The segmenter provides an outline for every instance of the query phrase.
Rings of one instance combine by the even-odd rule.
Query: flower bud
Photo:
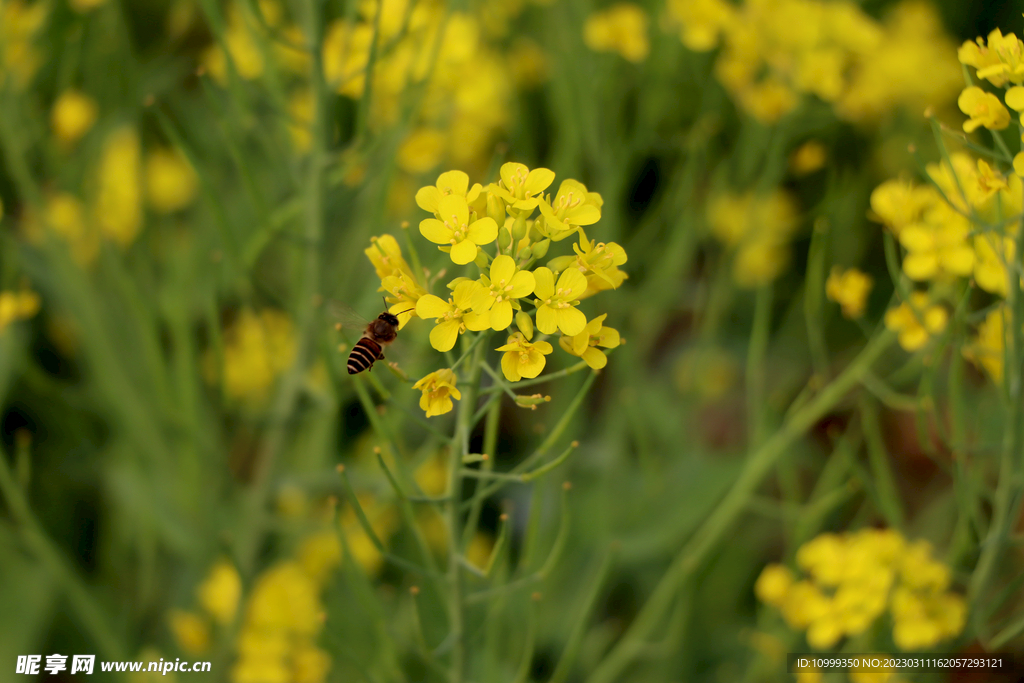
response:
[[[499,253],[506,254],[511,251],[512,241],[512,235],[506,227],[500,227],[497,241]]]
[[[515,401],[518,406],[535,410],[536,406],[550,401],[552,397],[538,394],[528,396],[524,395],[516,395]]]
[[[516,218],[511,228],[513,237],[518,240],[523,239],[527,234],[529,230],[526,217],[526,213],[520,213]]]
[[[546,254],[550,245],[551,241],[550,239],[545,239],[532,245],[533,256],[537,258],[543,258]]]
[[[493,193],[488,193],[486,204],[486,216],[490,217],[499,225],[504,225],[506,215],[505,202],[499,196]]]
[[[518,328],[527,340],[532,340],[534,329],[532,318],[526,311],[519,311],[515,317],[515,322]]]

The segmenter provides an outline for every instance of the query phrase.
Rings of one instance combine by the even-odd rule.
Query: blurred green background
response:
[[[431,681],[449,678],[445,595],[420,573],[380,557],[358,520],[339,463],[392,556],[419,562],[408,512],[432,549],[446,544],[432,505],[397,500],[373,448],[426,496],[445,492],[437,431],[450,432],[451,420],[418,415],[417,396],[399,375],[379,367],[372,386],[342,371],[352,336],[335,332],[329,303],[338,301],[370,319],[381,311],[379,281],[364,251],[383,233],[414,241],[431,275],[453,265],[419,237],[415,192],[451,168],[487,185],[507,160],[550,169],[603,196],[602,219],[587,236],[622,245],[629,257],[622,286],[582,305],[589,318],[603,313],[623,337],[554,446],[581,443],[567,463],[531,485],[511,484],[486,499],[467,559],[485,564],[507,511],[510,525],[495,578],[466,577],[481,599],[467,606],[467,681],[793,681],[778,653],[810,650],[802,634],[755,597],[755,583],[767,563],[792,563],[797,547],[820,533],[886,526],[931,543],[962,595],[980,554],[985,525],[992,516],[999,442],[1009,415],[984,368],[963,361],[964,329],[924,356],[889,348],[873,369],[890,384],[853,385],[794,438],[721,528],[708,526],[753,451],[783,431],[788,416],[845,368],[878,328],[894,290],[880,225],[869,218],[870,192],[889,177],[920,177],[908,144],[928,163],[941,159],[924,107],[959,131],[957,45],[997,28],[1020,33],[1023,3],[846,3],[877,43],[848,60],[840,84],[746,90],[726,62],[745,46],[768,55],[749,78],[788,74],[784,47],[758,42],[835,2],[730,4],[750,32],[733,16],[718,21],[711,1],[640,2],[621,15],[600,15],[611,6],[582,0],[403,2],[156,0],[0,0],[0,292],[0,432],[4,463],[0,528],[0,681],[13,680],[18,655],[94,653],[101,660],[211,660],[211,674],[177,673],[178,680],[289,681]],[[963,632],[935,649],[975,653],[993,647],[1022,656],[1020,519],[1011,516],[1009,541]],[[538,388],[552,400],[531,411],[504,400],[491,435],[480,425],[471,436],[473,453],[494,442],[493,465],[506,471],[535,449],[566,412],[586,378],[577,374]],[[275,605],[304,605],[316,619],[290,630],[287,643],[245,643],[245,617],[262,585]],[[863,316],[851,322],[824,295],[831,265],[857,266],[875,281]],[[387,354],[413,380],[445,363],[426,341],[430,325],[413,318]],[[969,409],[972,444],[948,446],[949,371]],[[734,233],[714,227],[748,195],[778,199]],[[892,651],[891,625],[883,621],[856,643],[862,651]],[[837,9],[832,38],[818,37],[824,65],[834,37],[857,31]],[[745,262],[743,232],[774,231]],[[1019,680],[1007,671],[949,677],[953,681]],[[541,567],[553,546],[561,549],[551,572],[514,574]],[[683,562],[685,578],[671,587],[661,582]],[[573,365],[556,347],[549,372]],[[297,561],[314,579],[288,578]],[[486,594],[489,584],[530,579]],[[646,637],[626,638],[639,619]]]

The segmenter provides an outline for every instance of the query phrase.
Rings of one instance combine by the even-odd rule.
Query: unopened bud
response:
[[[545,239],[532,245],[533,256],[537,258],[543,258],[547,254],[551,241],[550,239]]]
[[[486,216],[491,218],[500,226],[504,224],[506,212],[504,200],[495,193],[490,192],[487,197],[485,210]]]
[[[512,235],[510,231],[505,227],[500,227],[498,235],[498,248],[500,253],[507,253],[511,251]]]
[[[515,317],[515,322],[519,330],[527,340],[532,340],[534,333],[534,326],[531,316],[525,311],[519,311]]]
[[[535,409],[537,405],[551,401],[551,397],[540,394],[535,394],[530,396],[522,395],[516,395],[515,400],[516,404],[522,407]]]

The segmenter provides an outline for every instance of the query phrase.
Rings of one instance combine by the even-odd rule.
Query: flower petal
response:
[[[533,293],[541,300],[545,300],[551,297],[554,292],[554,275],[550,269],[542,266],[535,269],[533,273],[535,280],[535,285]],[[543,332],[548,335],[551,332]]]
[[[575,336],[585,329],[587,322],[585,315],[580,311],[573,307],[557,309],[557,327],[565,334]]]
[[[607,362],[607,358],[604,353],[593,347],[589,347],[582,355],[582,359],[593,369],[600,369],[606,366]]]
[[[436,244],[449,244],[452,237],[453,232],[440,221],[431,217],[420,222],[420,231],[423,236],[430,241]]]
[[[536,316],[536,326],[539,331],[544,334],[552,334],[558,328],[558,318],[555,309],[547,305],[543,305],[537,309]]]
[[[471,240],[466,239],[453,246],[450,253],[450,256],[453,262],[459,265],[465,265],[472,262],[476,258],[478,251],[478,247]]]
[[[518,351],[511,351],[503,354],[501,361],[502,372],[507,379],[512,382],[519,382],[522,378],[518,366]]]
[[[1024,87],[1018,85],[1007,90],[1005,94],[1005,101],[1007,105],[1017,111],[1024,111]]]
[[[576,226],[584,226],[591,225],[600,220],[601,212],[599,208],[588,204],[583,204],[567,212],[564,221],[565,223]]]
[[[467,235],[467,239],[473,243],[482,246],[492,243],[497,238],[498,232],[498,228],[496,223],[491,217],[484,217],[470,224]]]
[[[482,288],[479,282],[472,280],[464,279],[455,286],[452,297],[456,307],[464,311],[470,309],[476,293]]]
[[[463,321],[469,331],[481,331],[491,328],[491,320],[489,311],[485,313],[471,312],[466,313],[463,317]]]
[[[520,362],[519,367],[519,372],[523,377],[531,379],[537,377],[544,368],[546,363],[546,357],[538,351],[534,349],[527,354],[528,359],[526,363]]]
[[[451,304],[434,295],[428,294],[419,298],[416,303],[416,314],[421,318],[439,318],[452,310]]]
[[[514,259],[510,256],[504,254],[496,256],[491,265],[490,270],[490,278],[491,282],[496,284],[503,280],[507,283],[512,280],[515,273],[516,267]]]
[[[432,213],[436,213],[438,209],[438,204],[442,195],[436,186],[426,186],[417,191],[415,198],[416,204],[422,209]]]
[[[455,224],[460,225],[468,224],[469,213],[467,201],[463,196],[457,195],[448,195],[440,197],[438,210],[441,220],[447,222],[451,225]]]
[[[562,273],[558,281],[557,288],[563,290],[562,299],[568,301],[574,300],[583,294],[587,287],[586,277],[575,268],[569,268]]]
[[[490,327],[494,330],[499,331],[507,329],[512,323],[513,316],[511,303],[507,300],[504,300],[495,304],[490,311]]]
[[[555,173],[549,169],[543,168],[537,168],[530,171],[524,184],[527,195],[532,196],[536,195],[549,187],[555,178]]]
[[[512,289],[508,291],[508,296],[515,298],[522,298],[534,292],[536,283],[534,274],[528,271],[520,271],[513,276],[511,280]]]
[[[436,186],[440,193],[458,195],[465,197],[469,186],[469,177],[465,172],[457,170],[453,170],[441,174],[437,180]]]
[[[431,345],[435,350],[442,352],[447,352],[453,348],[458,337],[460,326],[460,322],[456,320],[450,320],[439,324],[431,331],[429,337]]]

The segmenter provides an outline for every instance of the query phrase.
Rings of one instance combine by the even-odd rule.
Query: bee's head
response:
[[[389,312],[386,311],[378,316],[378,319],[383,321],[390,325],[395,326],[399,326],[399,321],[397,317]]]

